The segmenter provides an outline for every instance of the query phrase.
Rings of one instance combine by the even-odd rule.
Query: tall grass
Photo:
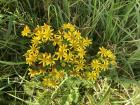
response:
[[[64,23],[69,22],[76,25],[79,30],[81,31],[83,36],[87,36],[93,40],[93,45],[88,49],[90,54],[93,55],[97,52],[98,46],[102,45],[113,50],[117,57],[117,68],[112,69],[109,75],[94,86],[89,88],[94,89],[94,94],[87,93],[86,97],[81,97],[82,102],[77,104],[86,105],[84,104],[93,105],[139,105],[140,91],[140,70],[139,72],[140,66],[140,30],[140,0],[0,0],[0,105],[25,105],[26,101],[25,101],[28,97],[23,90],[23,85],[25,81],[29,80],[27,73],[25,62],[23,55],[27,50],[29,45],[29,41],[21,36],[21,31],[24,25],[26,24],[33,28],[37,25],[41,25],[45,22],[51,25],[56,29],[60,27]],[[89,100],[89,103],[84,103],[85,100]],[[53,105],[57,105],[55,102]]]

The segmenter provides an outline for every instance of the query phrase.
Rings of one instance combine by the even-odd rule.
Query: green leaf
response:
[[[105,94],[102,98],[98,105],[106,105],[104,104],[108,101],[110,94],[110,87],[109,87]]]
[[[16,62],[4,61],[0,61],[1,64],[8,65],[18,65],[27,64],[24,62]]]
[[[128,62],[132,64],[139,60],[140,60],[140,48],[138,48],[138,49],[134,51],[134,52],[130,57],[128,60]]]

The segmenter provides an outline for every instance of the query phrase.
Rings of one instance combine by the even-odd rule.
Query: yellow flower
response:
[[[109,51],[103,47],[99,47],[99,50],[101,50],[97,53],[101,55],[101,57],[107,57],[108,55],[107,51]]]
[[[64,53],[64,59],[67,63],[68,62],[73,60],[73,55],[70,51],[69,53]]]
[[[41,43],[40,38],[41,37],[34,37],[31,39],[31,43],[35,46],[39,46],[37,45]]]
[[[37,59],[37,55],[33,54],[28,54],[30,55],[26,55],[26,64],[29,64],[30,66],[33,65],[33,64],[36,60]]]
[[[76,67],[75,70],[80,71],[78,70],[83,70],[85,65],[83,61],[79,61],[75,66]]]
[[[31,45],[33,46],[30,46],[30,50],[27,50],[31,53],[33,53],[38,54],[39,52],[39,47],[35,45]]]
[[[83,42],[85,47],[90,46],[88,45],[92,44],[92,41],[86,37],[87,38],[83,38]]]
[[[76,39],[80,40],[82,37],[81,38],[81,33],[77,30],[76,30],[72,33],[75,35]]]
[[[34,45],[32,46],[30,46],[30,48],[24,55],[26,58],[26,64],[32,65],[34,61],[35,62],[36,61],[39,53],[39,47],[38,47]]]
[[[68,51],[67,46],[68,45],[64,45],[64,44],[60,46],[59,47],[59,51],[67,52]]]
[[[53,43],[54,46],[59,45],[59,46],[62,45],[62,41],[63,41],[61,37],[62,36],[56,35],[50,40],[54,42]]]
[[[75,30],[75,26],[69,23],[65,24],[63,24],[62,28],[65,29],[69,29],[70,31],[74,31]]]
[[[55,63],[50,53],[49,54],[47,53],[43,53],[41,57],[39,58],[40,62],[38,62],[43,64],[43,68],[44,67],[48,65],[52,65],[55,64]]]
[[[40,74],[40,71],[38,70],[34,70],[30,68],[28,69],[29,71],[28,75],[29,73],[30,77],[30,78]]]
[[[44,33],[42,41],[45,42],[47,42],[49,38],[52,38],[50,37],[54,34],[52,33],[53,31],[54,30],[50,28],[52,27],[46,24],[44,24],[43,29],[44,29],[43,32],[44,30],[43,35]],[[44,39],[44,40],[43,41],[43,39]]]
[[[111,60],[115,60],[116,58],[116,57],[109,49],[107,52],[107,57],[111,59]]]
[[[88,80],[96,80],[99,75],[99,73],[93,72],[86,72],[86,76]]]
[[[30,29],[26,24],[22,32],[22,36],[29,36],[29,33],[31,33],[31,30]]]
[[[60,50],[57,52],[54,53],[57,55],[57,59],[56,57],[57,61],[59,58],[61,61],[63,57],[65,52],[64,52]]]
[[[69,32],[64,32],[64,38],[71,42],[76,40],[76,38],[73,33]]]
[[[64,45],[59,46],[59,51],[55,53],[57,55],[57,59],[63,60],[62,59],[64,56],[66,52],[67,54],[68,48],[67,50],[67,45],[66,45],[62,44]]]
[[[84,58],[84,57],[86,53],[86,52],[83,48],[79,47],[77,48],[78,54],[78,55],[80,58]]]
[[[37,35],[35,36],[40,38],[42,42],[47,42],[50,37],[51,39],[52,34],[53,35],[52,31],[54,31],[50,28],[52,27],[46,24],[43,25],[45,26],[39,26],[34,30],[34,34]]]
[[[69,44],[71,47],[72,48],[77,49],[78,45],[79,47],[78,43],[79,45],[78,41],[75,40],[73,41]]]
[[[99,60],[95,59],[96,60],[92,60],[91,67],[96,70],[99,70],[101,68],[101,64]]]
[[[51,26],[46,24],[45,22],[43,26],[42,26],[44,30],[48,31],[49,30],[53,31],[53,29],[51,29]]]
[[[101,68],[104,70],[108,69],[109,65],[109,61],[107,60],[103,60],[103,64],[101,64]]]
[[[116,57],[111,51],[104,48],[105,47],[100,47],[99,49],[101,50],[97,53],[101,55],[101,57],[107,57],[111,59],[111,60],[115,60],[116,58]]]
[[[37,75],[46,73],[46,71],[42,69],[38,70],[34,70],[30,68],[28,69],[29,71],[28,75],[29,73],[30,77],[33,77]]]
[[[86,49],[87,45],[88,47],[90,43],[91,45],[91,40],[90,40],[83,38],[79,41],[78,45],[82,48],[85,49]]]

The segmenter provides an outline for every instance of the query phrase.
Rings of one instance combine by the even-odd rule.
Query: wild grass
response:
[[[29,104],[36,105],[33,103],[26,100],[30,97],[24,92],[23,85],[29,78],[27,69],[27,65],[25,65],[25,59],[22,55],[27,51],[29,44],[29,40],[25,38],[21,37],[21,32],[23,28],[26,24],[33,28],[35,28],[37,24],[41,25],[45,23],[52,25],[56,30],[64,23],[69,22],[76,25],[79,30],[81,31],[83,36],[87,36],[93,40],[93,45],[88,49],[90,54],[93,55],[97,52],[98,47],[102,45],[114,51],[117,57],[117,68],[112,69],[106,76],[105,78],[101,78],[98,82],[91,86],[86,88],[88,91],[83,95],[79,94],[75,88],[70,92],[68,94],[69,88],[62,94],[62,90],[55,91],[61,95],[65,95],[69,96],[71,94],[81,98],[74,101],[79,103],[72,103],[72,105],[140,105],[140,80],[139,82],[140,76],[140,61],[140,1],[138,0],[0,0],[0,105],[24,105]],[[52,101],[52,105],[61,105],[66,104],[70,105],[65,101],[70,100],[64,96],[63,99],[59,98],[57,100],[49,98],[49,101]],[[89,85],[87,83],[83,83],[83,89],[85,89],[85,85]],[[40,100],[45,100],[45,98],[40,97]]]

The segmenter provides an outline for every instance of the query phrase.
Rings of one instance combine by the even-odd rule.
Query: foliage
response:
[[[139,47],[140,43],[140,32],[139,28],[140,24],[140,1],[138,0],[0,0],[0,73],[0,104],[5,105],[19,105],[33,104],[38,101],[40,102],[49,103],[56,105],[63,104],[73,104],[73,105],[77,102],[78,105],[93,104],[98,105],[122,105],[126,104],[139,105],[139,100],[140,96],[139,87],[140,71],[139,73],[140,65],[139,61],[140,59]],[[83,38],[89,37],[93,42],[87,49],[86,47],[87,55],[86,61],[90,62],[97,57],[98,52],[100,46],[105,46],[106,49],[110,49],[116,56],[117,64],[117,68],[112,68],[106,72],[102,72],[98,78],[95,83],[90,80],[86,81],[68,77],[69,78],[65,77],[60,83],[55,90],[52,98],[50,93],[43,92],[44,88],[46,90],[51,89],[43,87],[43,88],[37,87],[41,84],[38,77],[32,80],[31,81],[29,77],[26,63],[23,55],[29,50],[29,45],[31,45],[30,38],[25,38],[21,37],[21,32],[24,26],[26,25],[30,27],[30,30],[33,30],[38,24],[41,28],[42,23],[47,23],[48,25],[53,26],[54,32],[55,34],[59,30],[62,25],[66,23],[70,23],[74,24],[76,28],[81,34]],[[32,91],[29,92],[30,88],[35,90],[32,95]],[[43,49],[43,44],[40,49]],[[26,91],[26,87],[29,88]]]

